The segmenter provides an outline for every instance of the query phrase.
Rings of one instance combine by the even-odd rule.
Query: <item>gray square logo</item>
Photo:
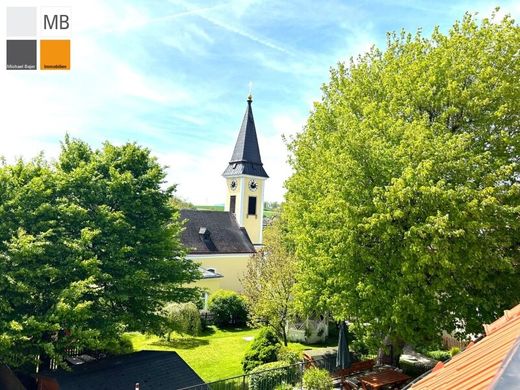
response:
[[[36,37],[37,25],[37,7],[7,7],[6,13],[7,37]]]
[[[36,70],[37,60],[37,44],[36,40],[7,40],[7,55],[6,57],[7,61],[6,70]]]

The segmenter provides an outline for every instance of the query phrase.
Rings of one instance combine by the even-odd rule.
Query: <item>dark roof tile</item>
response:
[[[176,389],[205,383],[202,380],[176,352],[156,351],[142,351],[113,357],[72,367],[72,371],[68,372],[63,370],[44,372],[38,375],[55,379],[58,383],[61,390],[85,390],[89,389],[104,390],[134,389],[136,383],[140,383],[140,390],[165,389]]]
[[[185,229],[181,236],[181,241],[188,249],[188,253],[193,254],[220,253],[254,253],[255,249],[245,229],[239,226],[233,213],[220,211],[190,210],[180,210],[181,220],[186,220]],[[206,234],[201,234],[201,228],[206,228]]]

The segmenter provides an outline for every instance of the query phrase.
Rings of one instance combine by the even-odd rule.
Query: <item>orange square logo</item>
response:
[[[70,70],[70,40],[40,40],[40,70]]]

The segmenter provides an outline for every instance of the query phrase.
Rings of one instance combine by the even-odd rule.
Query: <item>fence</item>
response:
[[[305,368],[305,363],[302,362],[291,365],[285,367],[269,369],[264,371],[258,372],[251,374],[245,374],[217,381],[204,384],[187,387],[179,390],[272,390],[277,386],[285,383],[302,387],[303,372]]]
[[[444,332],[442,336],[442,344],[444,348],[449,350],[450,349],[454,347],[456,347],[462,350],[466,347],[469,342],[467,341],[462,341],[457,339],[451,335],[445,332]]]
[[[335,357],[325,357],[312,361],[312,364],[304,361],[293,364],[289,364],[285,367],[275,368],[253,373],[236,376],[213,382],[187,387],[178,390],[272,390],[280,385],[287,384],[302,389],[303,387],[303,374],[305,370],[314,367],[322,368],[332,372],[336,370],[336,361]]]
[[[214,319],[215,321],[215,317],[213,313],[207,310],[201,310],[200,313],[201,322],[204,328],[215,324]]]

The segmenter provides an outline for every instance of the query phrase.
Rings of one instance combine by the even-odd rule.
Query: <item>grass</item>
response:
[[[197,373],[206,382],[237,375],[242,373],[241,361],[246,349],[251,342],[243,338],[256,336],[259,331],[258,329],[243,329],[223,330],[212,328],[199,337],[185,337],[173,339],[169,342],[156,336],[145,335],[138,333],[130,333],[129,335],[135,350],[157,350],[176,351]]]
[[[204,381],[208,382],[242,374],[241,361],[248,346],[252,342],[246,338],[256,337],[260,329],[239,329],[223,330],[211,327],[199,337],[181,337],[173,338],[170,342],[157,336],[134,333],[128,333],[133,346],[134,350],[153,350],[176,351],[197,373]],[[334,345],[330,343],[322,345],[307,345],[299,343],[289,343],[289,349],[299,352],[309,349]]]

